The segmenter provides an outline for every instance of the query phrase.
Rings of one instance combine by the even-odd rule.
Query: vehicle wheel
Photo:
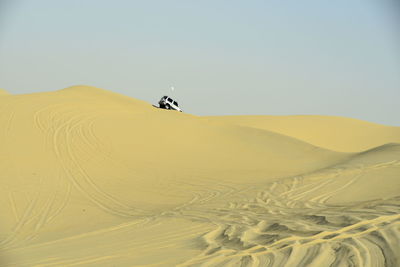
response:
[[[170,109],[170,105],[168,104],[166,104],[165,107],[165,109]]]

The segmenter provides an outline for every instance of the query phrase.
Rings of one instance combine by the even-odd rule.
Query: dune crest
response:
[[[5,90],[0,88],[0,96],[3,95],[10,95],[10,93],[9,92]]]
[[[335,152],[304,141],[301,137],[259,127],[231,122],[231,117],[210,118],[154,108],[146,102],[90,86],[76,86],[57,91],[0,98],[0,182],[0,266],[280,266],[395,266],[399,264],[400,236],[400,145],[393,143],[354,153]],[[395,129],[371,125],[376,134],[371,142],[369,134],[351,149],[398,138]],[[326,122],[322,117],[317,120],[308,118],[318,130],[309,138],[322,141]],[[342,138],[331,146],[336,148],[354,139],[341,132]],[[360,131],[369,127],[346,121],[348,130]],[[272,119],[278,125],[279,117]],[[282,125],[288,122],[283,117]]]

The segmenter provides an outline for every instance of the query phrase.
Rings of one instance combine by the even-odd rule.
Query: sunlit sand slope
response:
[[[400,237],[400,144],[388,144],[357,153],[340,153],[320,148],[297,139],[262,129],[239,126],[182,113],[154,108],[148,103],[100,89],[86,86],[77,86],[54,92],[23,95],[2,95],[0,101],[0,266],[361,266],[395,266],[399,265]]]
[[[400,143],[400,127],[385,126],[355,119],[342,117],[307,115],[301,116],[220,116],[204,117],[208,120],[223,122],[272,131],[296,138],[317,146],[336,151],[349,152],[356,152],[365,150],[389,143],[396,142]]]

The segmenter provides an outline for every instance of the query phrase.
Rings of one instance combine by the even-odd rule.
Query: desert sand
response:
[[[400,127],[390,127],[348,118],[321,116],[227,116],[205,117],[155,108],[149,103],[101,89],[88,86],[75,86],[58,91],[20,95],[12,95],[0,90],[0,266],[259,266],[400,266]]]

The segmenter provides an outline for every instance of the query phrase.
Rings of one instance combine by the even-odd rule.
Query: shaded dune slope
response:
[[[197,218],[201,215],[211,217],[218,226],[215,230],[206,234],[204,239],[207,246],[202,253],[181,266],[194,266],[207,262],[207,266],[261,266],[395,266],[399,265],[400,227],[400,198],[399,193],[400,183],[399,179],[400,167],[400,144],[389,144],[372,150],[356,154],[350,159],[317,171],[287,178],[260,186],[263,190],[251,191],[252,196],[241,193],[240,201],[233,201],[221,208],[222,204],[218,203],[193,208],[183,214]],[[242,200],[246,195],[246,201]]]
[[[0,97],[0,173],[1,179],[0,266],[7,266],[191,266],[369,266],[396,266],[399,262],[400,232],[400,144],[388,144],[356,153],[340,153],[315,146],[298,139],[256,127],[247,127],[229,122],[158,109],[145,102],[93,87],[77,86],[53,92]],[[374,142],[388,140],[385,133],[375,137]],[[358,147],[367,147],[372,143],[367,137],[364,144],[359,140]]]

